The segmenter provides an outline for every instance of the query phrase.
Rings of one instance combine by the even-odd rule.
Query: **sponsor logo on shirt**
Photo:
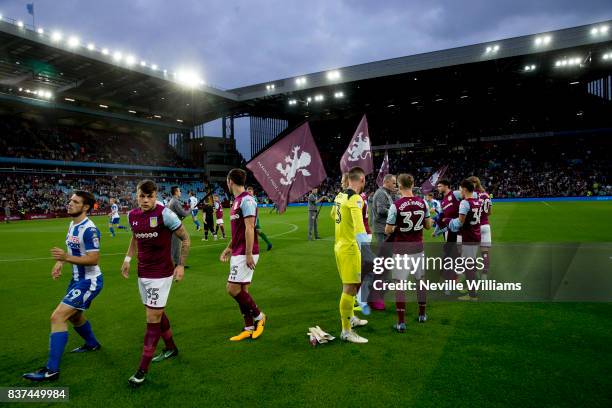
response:
[[[78,237],[79,236],[68,236],[66,240],[66,245],[71,249],[79,249],[80,247],[80,241]]]
[[[159,234],[157,233],[159,232],[154,232],[152,233],[136,233],[134,236],[138,239],[144,239],[157,238]]]

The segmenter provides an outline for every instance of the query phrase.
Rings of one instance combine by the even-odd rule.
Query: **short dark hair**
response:
[[[474,190],[475,186],[473,182],[468,179],[464,179],[459,186],[468,190],[468,192],[474,192]]]
[[[75,191],[74,192],[74,196],[75,195],[82,198],[83,202],[84,205],[88,205],[89,207],[88,212],[92,209],[96,201],[94,195],[90,192],[82,190],[77,190]]]
[[[351,168],[348,173],[348,179],[352,181],[358,181],[362,177],[360,176],[365,176],[365,171],[360,167],[356,166]]]
[[[179,187],[177,186],[172,186],[171,189],[171,194],[173,197],[178,189],[179,191]]]
[[[137,184],[137,191],[139,190],[146,194],[153,194],[153,193],[158,191],[158,188],[155,182],[151,180],[143,180]]]
[[[411,174],[403,173],[397,177],[397,180],[400,186],[404,188],[412,188],[414,185],[414,178]]]
[[[437,184],[441,184],[450,188],[451,185],[449,180],[447,179],[442,179],[438,180]]]
[[[430,192],[426,194],[426,196],[430,196],[433,197],[434,196],[433,192]]]
[[[235,169],[230,170],[227,176],[227,178],[233,182],[235,184],[240,186],[244,186],[246,182],[247,173],[243,170],[238,168],[233,168]]]

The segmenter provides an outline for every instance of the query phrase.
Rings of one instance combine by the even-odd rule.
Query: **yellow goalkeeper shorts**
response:
[[[361,255],[359,251],[355,253],[350,253],[335,251],[336,264],[343,284],[356,284],[361,283]]]

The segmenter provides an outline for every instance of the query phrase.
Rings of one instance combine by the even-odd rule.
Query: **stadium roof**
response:
[[[476,83],[484,83],[488,78],[501,77],[506,81],[527,76],[552,79],[583,78],[610,71],[612,64],[612,19],[592,24],[449,49],[367,63],[274,80],[263,83],[227,90],[237,95],[239,101],[246,102],[254,112],[264,115],[276,112],[277,116],[285,118],[298,117],[302,119],[320,114],[330,115],[343,110],[369,110],[378,103],[383,103],[384,107],[405,102],[417,104],[424,100],[435,100],[448,94],[448,85],[454,76],[457,80],[455,86],[464,86],[456,92],[469,92],[469,88]],[[602,59],[609,52],[610,59]]]
[[[95,115],[113,120],[187,131],[193,126],[226,115],[255,115],[300,120],[305,118],[332,116],[405,104],[418,106],[449,97],[452,90],[454,97],[461,97],[473,92],[473,88],[500,78],[507,82],[518,81],[529,76],[554,81],[589,80],[612,67],[612,20],[576,27],[351,66],[276,80],[228,90],[224,90],[198,83],[188,89],[178,83],[172,74],[135,61],[128,64],[126,55],[119,60],[113,58],[113,52],[104,53],[97,49],[91,50],[84,44],[70,44],[70,39],[54,40],[52,33],[40,33],[29,27],[5,18],[0,23],[0,100],[11,105],[49,106],[79,115]],[[54,98],[44,98],[46,90],[53,94]],[[610,60],[602,60],[605,53],[610,53]],[[43,90],[42,96],[32,93]]]
[[[121,60],[111,51],[91,50],[84,44],[70,43],[70,39],[61,41],[52,33],[38,32],[33,28],[5,18],[0,21],[0,92],[3,102],[22,102],[40,106],[50,106],[63,110],[104,115],[111,114],[115,118],[186,130],[195,119],[198,123],[218,117],[218,112],[235,99],[234,94],[194,81],[189,87],[181,85],[180,80],[171,73],[136,60],[127,60],[129,56],[121,55]],[[45,98],[45,92],[50,92],[51,98]],[[40,90],[42,95],[36,94]]]

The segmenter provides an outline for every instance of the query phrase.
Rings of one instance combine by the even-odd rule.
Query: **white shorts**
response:
[[[173,280],[173,276],[162,278],[138,278],[138,285],[142,301],[145,306],[152,308],[164,308],[167,302]]]
[[[461,257],[463,258],[467,258],[476,259],[479,247],[479,245],[470,245],[466,244],[461,246]]]
[[[462,242],[462,236],[461,234],[457,234],[457,244],[461,244]]]
[[[221,218],[217,218],[216,220],[216,224],[219,225],[223,225],[224,223],[223,219]]]
[[[398,280],[408,280],[408,276],[413,276],[415,279],[420,280],[424,277],[424,261],[425,263],[424,251],[419,253],[407,255],[408,261],[407,259],[409,269],[392,269],[392,275],[393,279]],[[414,270],[412,266],[416,266]]]
[[[230,261],[230,273],[228,277],[228,282],[235,283],[250,283],[252,280],[254,270],[247,267],[246,262],[246,255],[237,255],[235,256],[231,256]],[[253,256],[254,261],[256,265],[257,264],[259,256],[258,254]]]
[[[486,225],[481,225],[480,229],[481,233],[481,247],[491,247],[492,240],[491,239],[491,229],[489,224],[484,224]]]

